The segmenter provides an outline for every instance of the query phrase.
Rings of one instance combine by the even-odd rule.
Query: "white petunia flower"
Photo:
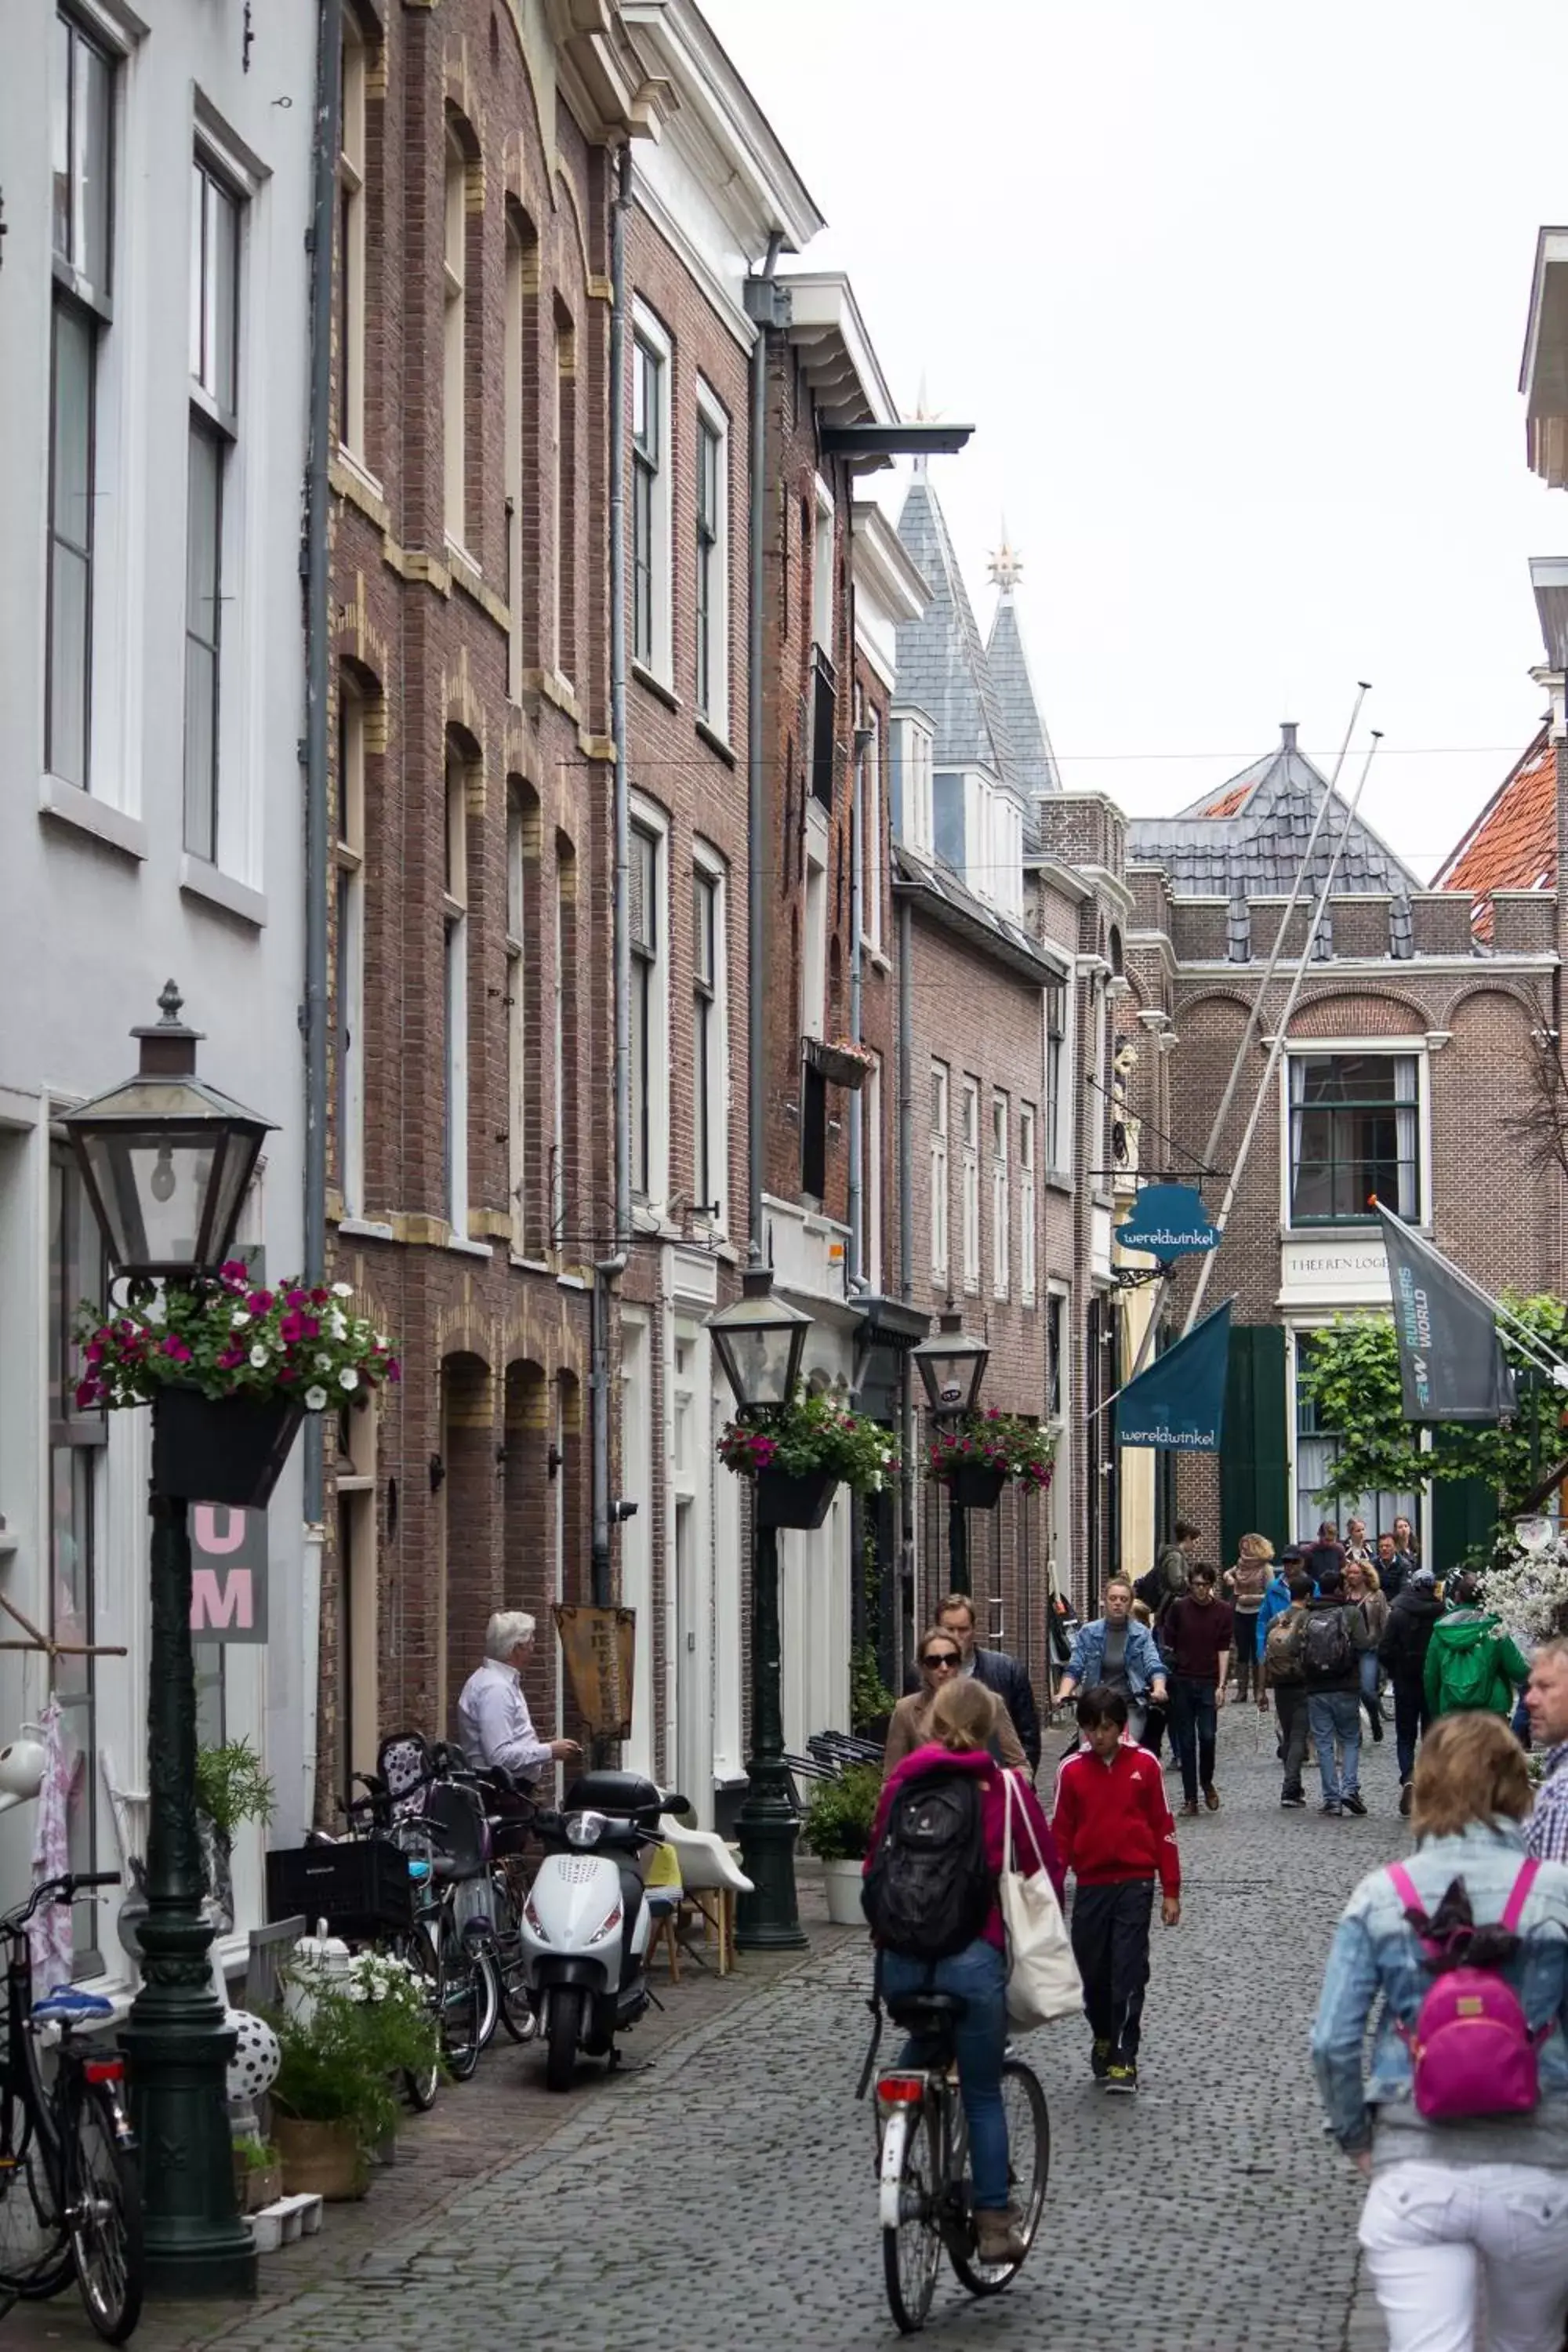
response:
[[[247,1310],[236,1308],[231,1315],[231,1328],[239,1329],[248,1326],[252,1318]]]
[[[310,1388],[305,1392],[304,1401],[307,1409],[312,1412],[321,1412],[328,1402],[327,1391],[318,1385]]]
[[[339,1375],[340,1385],[346,1391],[352,1391],[359,1385],[359,1372],[354,1369],[351,1367],[342,1370]]]
[[[353,1286],[347,1283],[339,1281],[331,1286],[333,1295],[340,1298],[347,1298],[353,1296]]]
[[[324,1353],[318,1353],[315,1361],[315,1367],[317,1370],[324,1372],[330,1371],[331,1368],[331,1359],[330,1354]]]
[[[269,1352],[264,1346],[257,1345],[249,1351],[249,1361],[252,1367],[258,1370],[265,1369],[270,1360]]]
[[[326,1329],[330,1337],[340,1341],[347,1337],[347,1325],[340,1310],[333,1308],[326,1318]]]

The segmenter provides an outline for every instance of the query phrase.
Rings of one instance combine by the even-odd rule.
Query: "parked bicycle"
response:
[[[66,1985],[34,2002],[26,1927],[45,1904],[70,1905],[85,1891],[121,1885],[117,1873],[65,1875],[38,1885],[26,1903],[0,1917],[0,1937],[6,1945],[5,2052],[0,2066],[0,2293],[10,2299],[44,2300],[59,2294],[74,2272],[91,2326],[107,2343],[122,2343],[136,2327],[144,2284],[141,2178],[123,2103],[123,2062],[119,2055],[78,2036],[81,2028],[113,2014],[110,2001]],[[43,2051],[51,2028],[58,2038],[47,2066]]]
[[[996,2294],[1011,2282],[1018,2264],[985,2264],[978,2259],[967,2126],[961,2100],[953,2042],[954,2026],[965,2008],[961,1997],[934,1991],[889,2003],[889,2017],[907,2032],[935,2042],[935,2061],[929,2068],[886,2066],[876,2077],[876,2107],[880,2137],[879,2204],[886,2290],[893,2318],[902,2333],[917,2332],[930,2311],[943,2249],[963,2285],[974,2295]],[[1010,2056],[1002,2066],[1002,2088],[1008,2143],[1010,2195],[1026,2246],[1032,2243],[1045,2200],[1049,2170],[1049,2116],[1044,2091],[1030,2067]]]

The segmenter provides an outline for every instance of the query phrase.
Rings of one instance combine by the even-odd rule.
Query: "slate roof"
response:
[[[1128,862],[1163,866],[1178,897],[1225,897],[1236,903],[1257,898],[1289,896],[1328,782],[1296,746],[1294,726],[1286,726],[1280,745],[1223,786],[1171,817],[1131,818],[1127,828]],[[1402,919],[1402,901],[1423,886],[1363,820],[1352,819],[1334,873],[1334,894],[1386,895],[1394,900],[1395,926]],[[1307,886],[1321,886],[1345,825],[1349,809],[1338,793],[1311,858]]]
[[[1000,594],[986,650],[987,662],[1006,734],[1013,778],[1027,794],[1061,792],[1061,781],[1035,690],[1018,624],[1013,591],[1008,588]]]
[[[1002,709],[942,510],[923,468],[916,467],[898,523],[899,537],[931,591],[922,617],[900,625],[897,633],[898,694],[930,716],[934,728],[934,765],[938,769],[984,765],[1001,779],[1008,776],[1010,751]]]
[[[1472,900],[1472,928],[1479,940],[1491,940],[1494,914],[1488,895],[1495,889],[1551,889],[1556,887],[1558,865],[1555,752],[1544,723],[1512,771],[1440,868],[1431,887],[1469,893]]]

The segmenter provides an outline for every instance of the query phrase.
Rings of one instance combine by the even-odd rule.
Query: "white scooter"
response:
[[[684,1797],[662,1794],[649,1780],[625,1770],[590,1770],[574,1782],[560,1811],[540,1812],[534,1825],[547,1853],[522,1907],[521,1929],[531,2000],[546,2049],[545,2084],[553,2091],[565,2091],[573,2081],[578,2053],[615,2059],[615,2037],[635,2024],[649,2002],[646,1967],[653,1921],[644,1883],[646,1850],[663,1842],[657,1826],[660,1812],[685,1811]]]

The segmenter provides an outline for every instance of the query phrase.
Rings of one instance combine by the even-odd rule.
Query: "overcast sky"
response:
[[[703,0],[830,225],[798,265],[847,268],[900,410],[912,414],[923,375],[931,409],[978,428],[967,451],[931,468],[984,628],[994,600],[984,569],[1003,517],[1026,564],[1019,609],[1048,727],[1068,787],[1107,789],[1134,814],[1177,807],[1267,749],[1286,717],[1326,768],[1348,722],[1357,677],[1373,681],[1363,722],[1385,730],[1363,812],[1423,875],[1446,853],[1531,735],[1543,703],[1527,671],[1542,658],[1526,559],[1568,551],[1568,500],[1528,474],[1518,381],[1537,226],[1568,217],[1568,145],[1551,127],[1568,98],[1568,6],[1545,0]]]

